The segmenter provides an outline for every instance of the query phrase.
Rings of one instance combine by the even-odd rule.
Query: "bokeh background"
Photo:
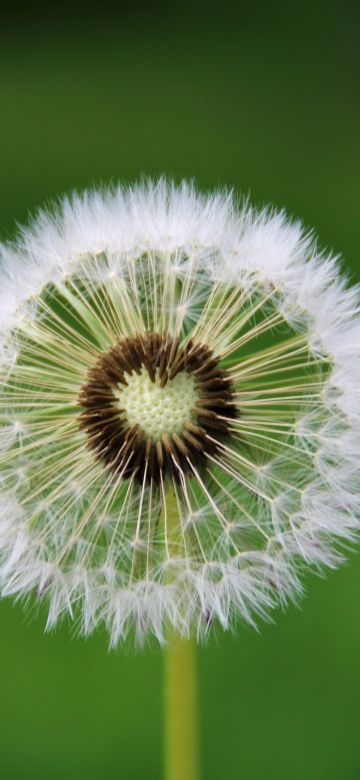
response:
[[[23,12],[7,11],[0,24],[0,237],[5,241],[36,208],[64,191],[118,179],[132,181],[142,175],[194,178],[201,189],[225,185],[250,195],[254,203],[272,202],[317,229],[323,245],[342,253],[351,281],[360,280],[359,213],[360,181],[359,13],[355,2],[306,3],[183,3],[115,8],[103,1],[97,11],[49,4],[49,8],[30,3]],[[360,775],[360,555],[353,554],[346,566],[323,581],[309,575],[306,584],[309,594],[302,606],[276,615],[276,624],[262,626],[259,634],[241,627],[236,638],[219,634],[199,654],[202,766],[205,780],[289,780],[356,780]],[[67,626],[48,636],[43,633],[44,615],[25,614],[21,606],[7,601],[0,604],[0,776],[5,780],[158,780],[161,776],[161,740],[162,656],[155,647],[135,656],[128,650],[108,653],[106,636],[100,632],[87,641],[73,637]]]

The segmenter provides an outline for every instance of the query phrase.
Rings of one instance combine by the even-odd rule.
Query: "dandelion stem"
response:
[[[195,642],[191,639],[185,640],[177,635],[171,634],[165,654],[165,780],[199,780],[197,732],[197,690],[196,653]]]
[[[196,647],[195,640],[190,638],[185,639],[175,632],[170,630],[168,637],[168,642],[164,655],[164,678],[165,752],[164,756],[165,770],[165,780],[199,780],[197,726],[197,686]],[[169,486],[164,494],[164,500],[163,513],[167,535],[172,541],[171,547],[173,554],[180,555],[184,552],[181,522],[176,494],[173,488]]]

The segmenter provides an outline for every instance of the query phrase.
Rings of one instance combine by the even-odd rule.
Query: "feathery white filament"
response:
[[[323,256],[299,224],[290,224],[284,215],[238,206],[227,192],[204,196],[185,183],[179,187],[162,181],[130,188],[88,193],[65,200],[53,215],[42,213],[14,244],[1,247],[0,296],[0,579],[3,595],[35,593],[49,601],[49,628],[65,613],[77,618],[85,634],[104,620],[114,645],[134,628],[139,641],[151,631],[162,641],[167,623],[186,636],[191,626],[204,635],[215,618],[226,628],[237,615],[250,622],[301,591],[299,575],[304,564],[335,566],[342,559],[341,546],[355,538],[360,510],[360,329],[358,288],[347,289],[334,258]],[[161,472],[159,482],[148,478],[151,466],[147,460],[142,480],[127,471],[128,453],[125,443],[123,467],[115,472],[90,451],[84,431],[79,428],[79,394],[99,356],[106,354],[119,341],[150,332],[206,346],[233,384],[238,415],[231,416],[219,393],[216,422],[231,431],[213,451],[216,429],[207,429],[196,464],[183,452],[183,461],[172,454],[172,478]],[[196,426],[197,385],[190,373],[180,372],[162,388],[145,373],[127,375],[127,385],[118,386],[116,402],[130,425],[138,424],[150,439],[179,433],[189,420]],[[174,494],[179,520],[175,530],[166,510],[165,492]]]

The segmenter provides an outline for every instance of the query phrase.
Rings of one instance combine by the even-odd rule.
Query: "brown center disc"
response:
[[[181,346],[178,339],[166,334],[147,332],[132,338],[124,337],[107,352],[100,355],[82,387],[77,401],[84,409],[79,416],[79,426],[87,433],[87,445],[95,454],[97,459],[119,477],[128,478],[134,475],[139,482],[160,482],[163,477],[171,476],[179,483],[184,475],[206,465],[208,456],[217,452],[223,441],[230,436],[230,423],[238,414],[235,399],[233,383],[226,370],[221,368],[217,357],[206,347],[189,340]],[[165,433],[156,441],[148,437],[139,425],[129,426],[119,400],[119,388],[128,385],[128,378],[134,373],[141,374],[145,367],[150,379],[163,387],[183,370],[194,377],[197,399],[189,421],[185,423],[181,432]]]

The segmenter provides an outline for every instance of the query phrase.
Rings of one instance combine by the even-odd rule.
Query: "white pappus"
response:
[[[226,629],[239,617],[250,623],[300,593],[303,566],[334,567],[342,560],[342,551],[354,538],[359,525],[360,429],[360,342],[359,289],[347,287],[336,258],[318,252],[314,238],[280,212],[255,210],[224,191],[201,195],[192,184],[161,181],[89,192],[63,199],[52,213],[43,212],[10,243],[1,248],[0,291],[0,582],[3,596],[31,594],[48,602],[48,628],[68,613],[87,634],[103,621],[113,646],[133,631],[138,641],[153,633],[162,643],[170,626],[186,637],[192,629],[201,637],[218,621]]]

